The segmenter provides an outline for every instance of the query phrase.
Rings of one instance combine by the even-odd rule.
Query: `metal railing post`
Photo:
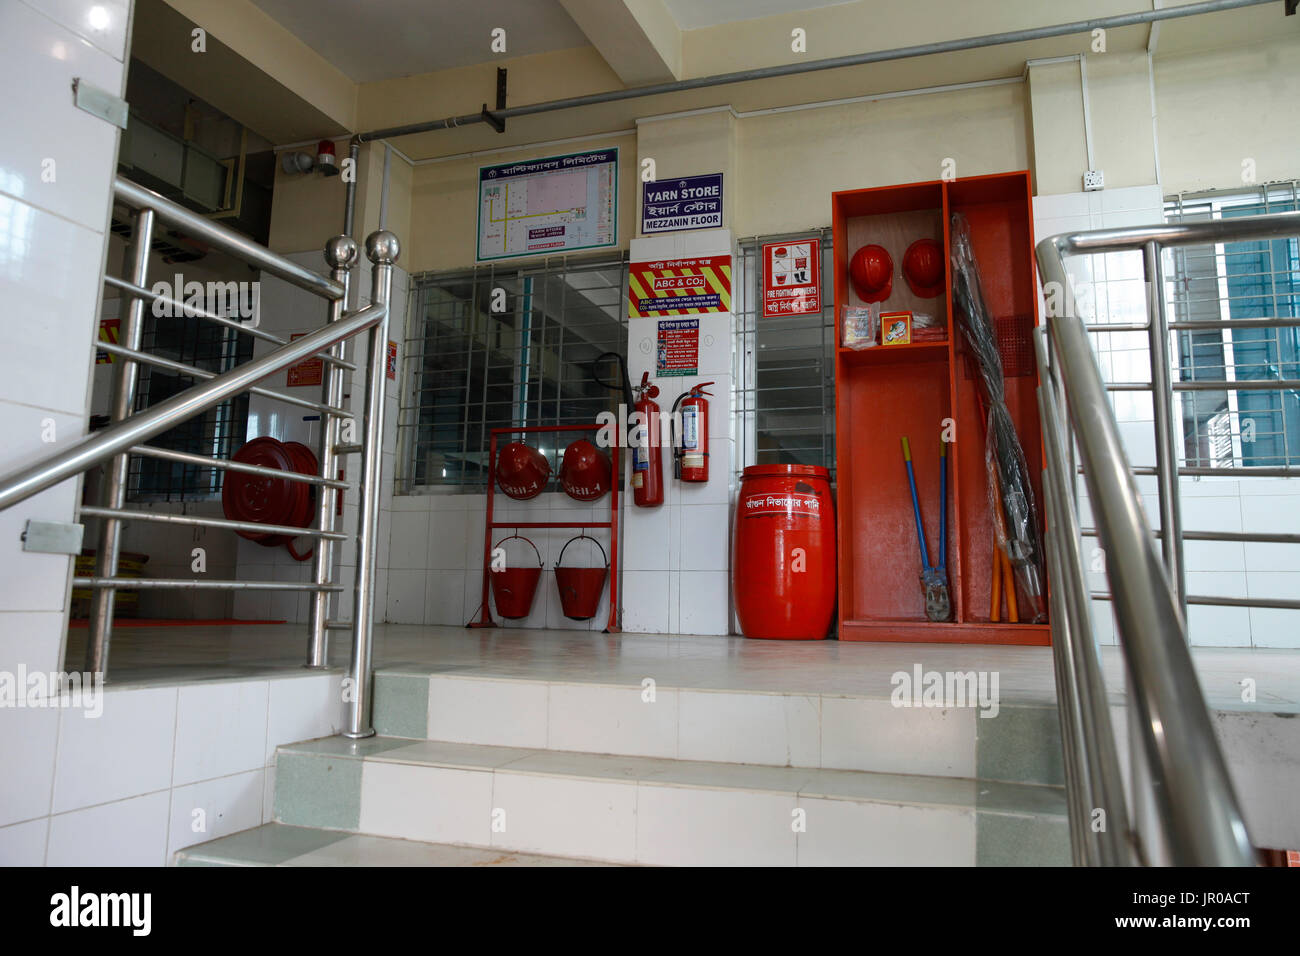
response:
[[[385,308],[384,317],[371,330],[368,340],[367,385],[364,408],[362,471],[360,485],[353,623],[353,644],[350,674],[352,685],[343,735],[354,739],[374,735],[372,723],[372,673],[374,606],[374,582],[381,494],[386,371],[392,267],[400,252],[399,240],[392,232],[382,230],[371,234],[366,241],[366,255],[372,263],[371,301],[373,306]]]
[[[109,587],[95,590],[92,595],[84,669],[89,673],[106,674],[115,606],[115,589]],[[128,253],[129,280],[137,286],[147,286],[148,264],[155,219],[154,211],[147,207],[139,210],[134,217],[133,237]],[[126,356],[118,356],[115,362],[112,390],[111,421],[120,422],[131,416],[134,410],[139,372],[139,364]],[[97,552],[97,577],[112,578],[117,576],[120,553],[121,523],[118,518],[101,518]],[[101,499],[103,507],[119,509],[125,505],[130,455],[122,453],[113,457],[106,467]],[[121,322],[119,340],[124,346],[138,351],[142,345],[145,299],[125,292],[122,299],[128,308]]]
[[[1144,245],[1144,262],[1147,285],[1149,320],[1148,332],[1150,356],[1158,497],[1162,536],[1162,555],[1169,573],[1170,584],[1182,613],[1186,617],[1186,590],[1178,468],[1177,436],[1182,432],[1174,427],[1172,408],[1173,396],[1169,350],[1169,332],[1164,292],[1164,279],[1161,246],[1155,240]]]
[[[345,310],[351,269],[360,256],[355,240],[345,235],[333,238],[325,246],[324,253],[332,278],[345,288],[343,298],[328,301],[327,323],[333,324],[341,318]],[[312,593],[309,621],[309,638],[306,666],[310,668],[326,668],[328,657],[328,624],[332,592],[319,590]],[[340,422],[337,416],[322,412],[318,456],[320,475],[323,479],[334,479],[337,468],[336,450],[339,440]],[[316,543],[313,565],[313,583],[320,585],[333,584],[334,546],[332,540],[323,538]],[[329,364],[325,370],[322,397],[323,404],[332,407],[341,407],[344,385],[344,370],[338,364]],[[336,505],[340,491],[321,486],[317,492],[317,527],[324,531],[332,531],[335,525]],[[346,343],[341,341],[331,348],[330,354],[343,359]]]

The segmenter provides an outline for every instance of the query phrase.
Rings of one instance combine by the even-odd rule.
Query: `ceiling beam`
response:
[[[625,85],[634,86],[681,79],[682,52],[681,31],[662,0],[559,0],[562,6]]]

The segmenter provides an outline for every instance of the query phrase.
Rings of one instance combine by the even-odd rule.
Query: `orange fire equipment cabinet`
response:
[[[1029,173],[1019,172],[832,193],[836,330],[840,336],[845,306],[865,306],[850,281],[849,265],[856,251],[867,244],[882,245],[898,263],[917,239],[933,239],[944,251],[945,279],[941,296],[921,298],[903,281],[894,282],[890,296],[878,308],[930,316],[946,337],[856,350],[837,345],[835,366],[839,576],[838,620],[840,640],[944,642],[1049,645],[1050,624],[999,620],[991,613],[995,560],[979,374],[954,321],[951,290],[950,219],[957,212],[966,218],[1003,366],[1007,404],[1023,450],[1041,516],[1043,451],[1036,399],[1038,380],[1031,335],[1037,322],[1037,292]],[[901,436],[911,436],[926,537],[937,542],[939,517],[931,503],[940,501],[938,454],[946,425],[952,475],[947,528],[952,619],[944,622],[927,621],[910,491],[896,450]]]

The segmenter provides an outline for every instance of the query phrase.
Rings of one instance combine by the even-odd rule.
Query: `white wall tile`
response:
[[[47,862],[48,866],[164,866],[167,856],[170,793],[166,790],[51,817]]]
[[[421,841],[485,846],[489,844],[492,822],[493,774],[487,771],[474,771],[366,761],[362,769],[360,832]]]
[[[548,747],[548,685],[533,681],[515,681],[469,680],[435,675],[430,680],[428,720],[428,734],[430,739],[501,746],[544,748]]]
[[[422,615],[424,624],[457,626],[467,623],[469,619],[465,604],[466,574],[465,570],[436,570],[423,573],[426,578],[425,604]]]
[[[975,815],[971,810],[909,806],[803,797],[798,805],[807,812],[807,831],[798,834],[798,861],[801,866],[974,866],[976,861],[976,832]]]
[[[669,571],[628,571],[623,574],[623,629],[630,632],[669,633]]]
[[[337,673],[325,673],[311,676],[269,680],[265,747],[263,763],[272,763],[277,746],[331,735],[338,732],[343,725],[342,710],[341,675]]]
[[[684,634],[723,635],[728,633],[730,617],[729,588],[729,571],[680,571],[680,616],[678,632]]]
[[[84,38],[119,61],[124,60],[131,7],[131,0],[22,0],[69,30]]]
[[[26,708],[0,707],[0,766],[5,769],[0,775],[0,827],[49,814],[55,766],[60,711],[49,708]]]
[[[172,761],[176,722],[177,688],[110,689],[104,693],[102,716],[88,719],[84,711],[68,710],[60,712],[59,744],[55,778],[53,810],[58,813],[169,788],[172,782]]]
[[[265,762],[269,689],[267,680],[182,685],[178,694],[173,785],[181,785],[260,768]]]
[[[63,614],[57,611],[42,612],[0,612],[0,672],[15,673],[20,664],[29,672],[54,673],[62,671],[64,620]]]
[[[547,746],[551,749],[673,758],[677,756],[677,727],[678,691],[669,689],[659,690],[653,702],[644,701],[640,684],[617,687],[591,684],[553,684],[549,693],[549,734]]]
[[[794,794],[668,787],[641,783],[637,789],[637,862],[649,864],[686,866],[697,865],[730,866],[794,866],[796,858],[796,843],[791,824],[796,803]]]
[[[258,826],[262,823],[265,780],[265,770],[259,769],[176,788],[172,791],[169,830],[168,857],[184,848]]]
[[[818,698],[798,695],[736,693],[682,689],[679,694],[678,756],[682,759],[817,768],[820,758],[819,723],[821,717]]]
[[[38,867],[44,865],[49,819],[42,818],[0,828],[0,866],[13,867]]]
[[[102,234],[107,220],[107,204],[114,168],[117,127],[74,107],[70,91],[74,77],[116,95],[121,91],[124,65],[23,3],[10,3],[0,6],[0,35],[12,39],[11,49],[22,53],[0,58],[0,87],[24,93],[0,100],[0,128],[17,132],[0,143],[0,191]],[[56,179],[51,183],[41,179],[46,160],[54,159]],[[93,312],[80,318],[88,332],[95,327]],[[91,271],[91,263],[69,261],[70,269]]]
[[[425,591],[427,572],[415,570],[389,570],[388,575],[388,584],[386,604],[387,610],[386,620],[391,623],[412,624],[423,624],[425,613]]]
[[[491,807],[505,811],[506,831],[491,833],[492,845],[527,852],[585,857],[626,862],[634,861],[637,836],[637,786],[632,783],[574,779],[498,771],[495,776]]]

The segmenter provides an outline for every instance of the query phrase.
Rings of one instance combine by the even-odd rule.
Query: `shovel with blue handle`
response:
[[[941,442],[941,467],[940,486],[941,508],[939,528],[939,553],[937,566],[931,566],[923,525],[908,437],[901,437],[902,448],[912,499],[916,527],[922,562],[921,580],[925,596],[926,616],[930,621],[945,622],[951,619],[951,604],[946,573],[946,519],[947,473],[946,443]]]

